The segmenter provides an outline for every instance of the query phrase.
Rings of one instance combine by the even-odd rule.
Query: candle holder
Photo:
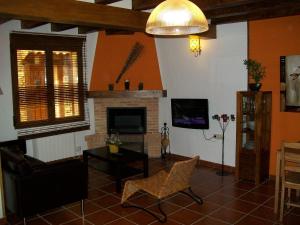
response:
[[[130,88],[130,81],[129,80],[125,80],[124,84],[125,90],[129,90]]]
[[[169,131],[169,127],[168,127],[166,122],[165,124],[164,122],[163,127],[161,127],[161,158],[164,159],[165,159],[165,157],[167,153],[167,147],[169,150],[169,154],[168,152],[169,156],[171,154],[170,147]]]
[[[221,170],[216,172],[217,175],[222,176],[226,176],[230,174],[226,172],[224,170],[224,144],[225,132],[230,121],[235,121],[235,117],[232,113],[230,116],[226,114],[222,114],[220,115],[216,114],[212,116],[213,121],[214,120],[217,120],[221,129],[222,133],[222,163]]]

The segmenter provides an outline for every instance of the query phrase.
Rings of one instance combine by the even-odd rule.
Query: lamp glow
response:
[[[166,0],[158,5],[152,12],[149,17],[146,26],[146,32],[150,34],[157,35],[185,35],[199,33],[204,32],[208,30],[208,23],[206,18],[200,8],[193,3],[187,0]]]
[[[201,52],[201,47],[200,36],[196,35],[189,35],[189,46],[190,50],[194,53],[195,57],[199,56]]]

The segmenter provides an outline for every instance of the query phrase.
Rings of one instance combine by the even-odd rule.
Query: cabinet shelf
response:
[[[270,138],[272,99],[271,92],[243,92],[237,92],[237,129],[236,136],[237,134],[236,155],[236,179],[243,179],[252,181],[258,184],[269,177],[269,165],[270,143]]]

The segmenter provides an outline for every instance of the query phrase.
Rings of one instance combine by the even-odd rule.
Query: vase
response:
[[[249,89],[252,91],[259,91],[262,85],[261,83],[250,83],[249,85]]]
[[[119,149],[119,146],[112,144],[107,145],[109,146],[109,149],[110,153],[118,153]]]

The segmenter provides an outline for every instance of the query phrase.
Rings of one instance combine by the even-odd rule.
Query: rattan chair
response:
[[[281,169],[282,185],[281,196],[280,221],[282,221],[283,217],[284,206],[287,205],[287,207],[293,206],[296,207],[300,207],[300,203],[291,201],[291,190],[293,189],[297,191],[299,194],[300,186],[300,143],[290,143],[286,142],[282,144],[281,151],[282,164]],[[288,198],[286,202],[285,201],[285,189],[288,189]]]
[[[134,180],[128,180],[125,184],[122,196],[121,203],[123,207],[134,207],[145,211],[153,216],[161,222],[167,222],[167,216],[161,208],[161,200],[166,197],[170,196],[172,194],[179,192],[186,194],[194,200],[199,204],[203,204],[203,200],[192,191],[190,184],[190,179],[192,175],[194,169],[199,159],[199,155],[191,159],[174,163],[174,164],[169,173],[163,170],[150,177],[142,179]],[[139,190],[142,190],[150,194],[158,199],[158,208],[161,214],[160,216],[159,216],[148,210],[138,205],[132,204],[125,201],[130,197]],[[185,192],[186,189],[190,192]]]

